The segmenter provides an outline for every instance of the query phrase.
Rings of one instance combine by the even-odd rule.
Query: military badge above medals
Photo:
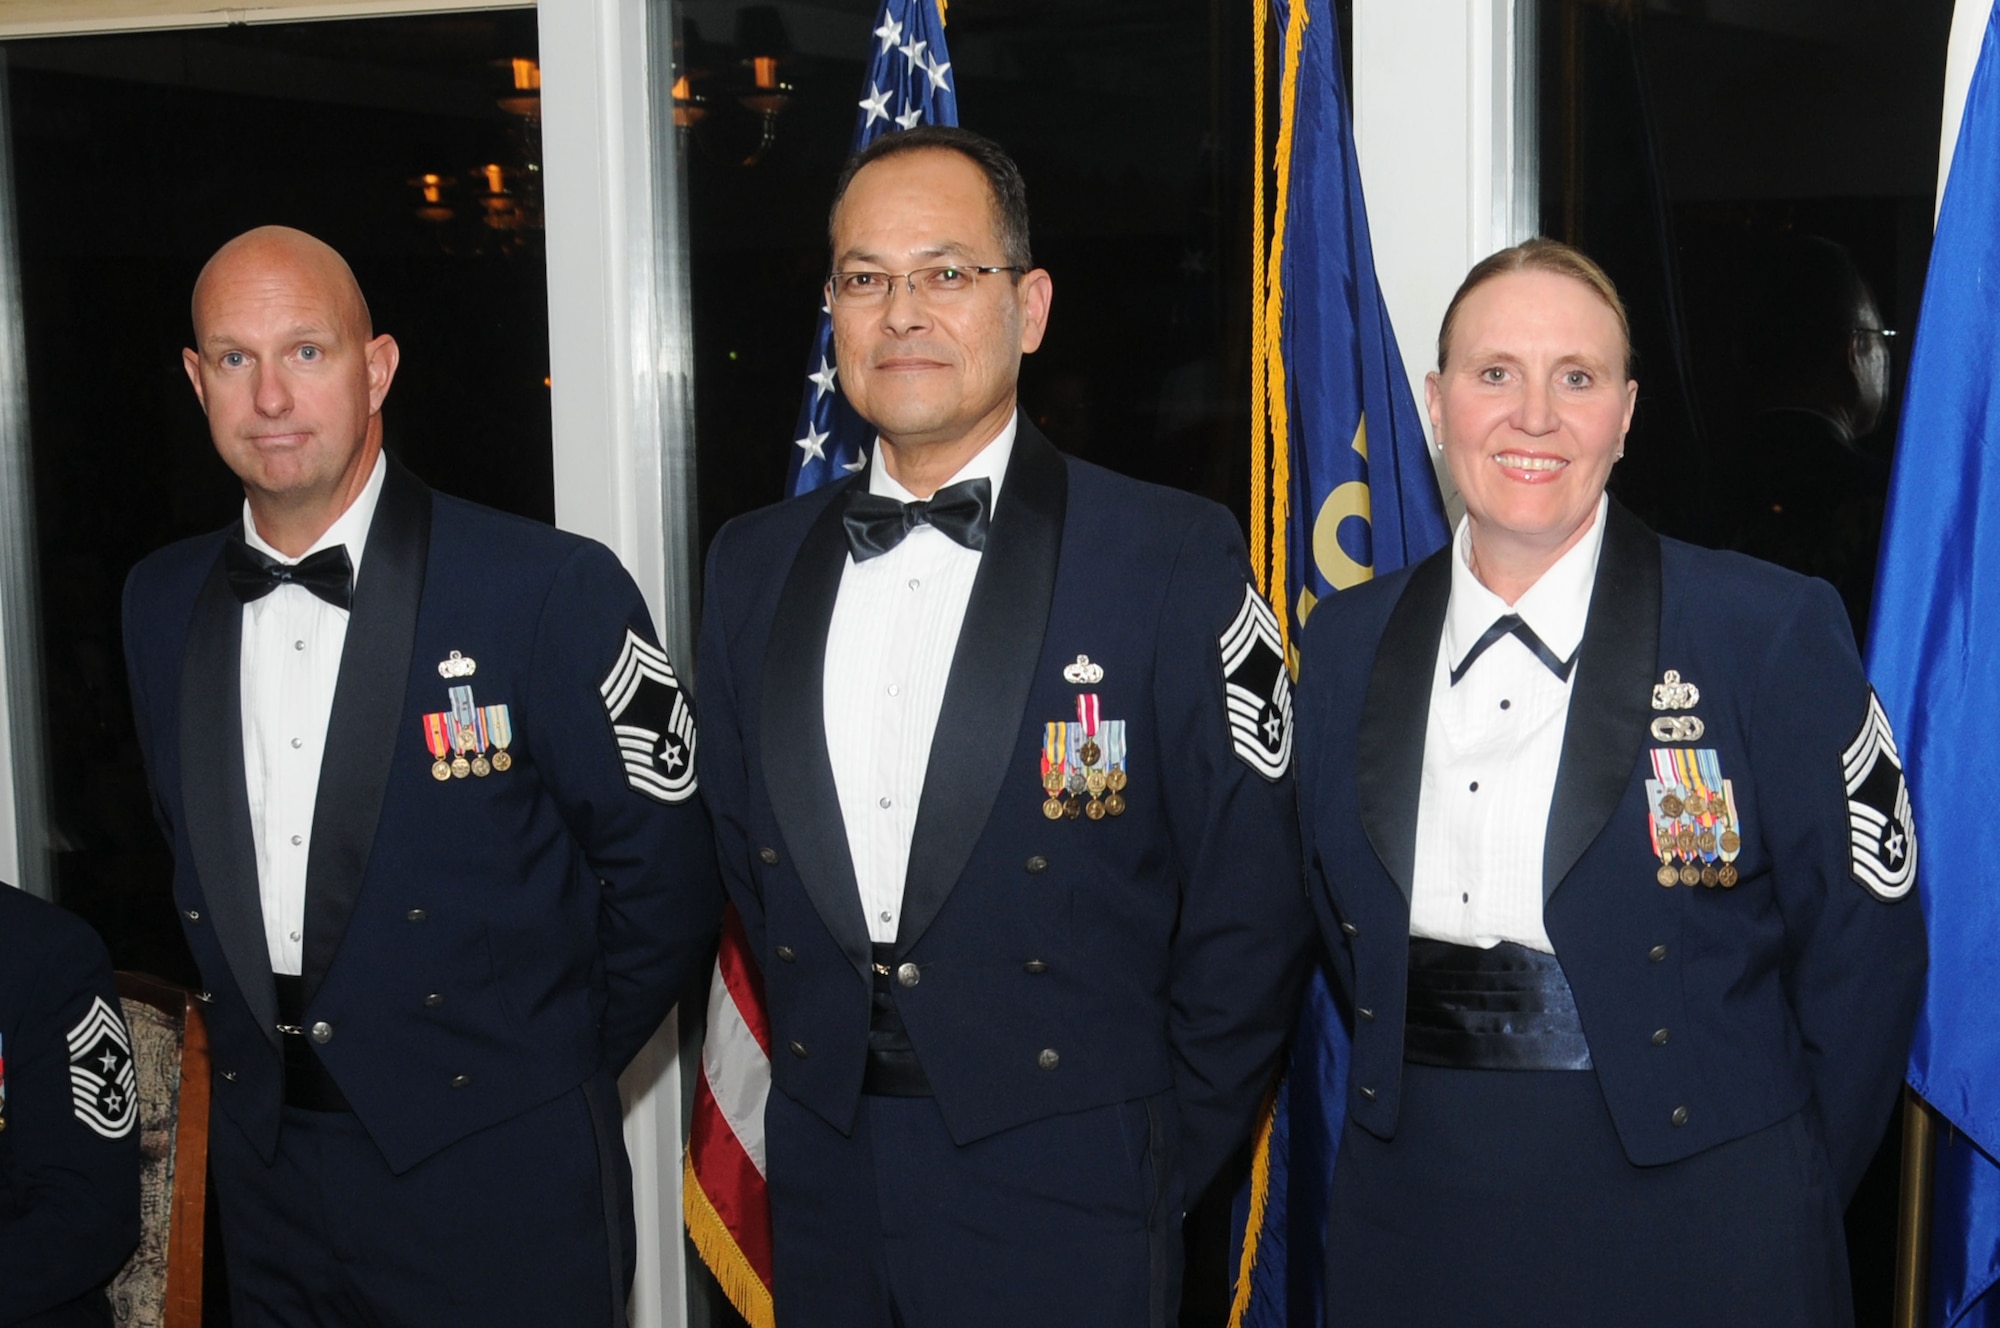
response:
[[[507,705],[477,706],[470,683],[460,683],[447,688],[448,709],[422,716],[425,744],[434,759],[430,774],[440,782],[471,776],[483,777],[510,769],[514,760],[507,750],[512,740],[511,719]],[[440,676],[448,681],[472,677],[476,672],[478,662],[454,649],[437,667]]]
[[[1650,755],[1654,778],[1646,780],[1649,836],[1653,855],[1660,863],[1654,877],[1661,886],[1735,887],[1740,877],[1735,864],[1742,846],[1741,823],[1731,783],[1724,775],[1714,748],[1658,747]],[[1653,690],[1652,707],[1660,711],[1691,710],[1700,700],[1699,688],[1669,669]],[[1695,715],[1661,714],[1649,726],[1654,739],[1663,742],[1697,742],[1705,734],[1705,723]]]
[[[1076,720],[1047,721],[1041,763],[1041,788],[1047,795],[1042,804],[1043,815],[1051,820],[1087,818],[1092,821],[1123,815],[1127,805],[1124,792],[1128,786],[1126,722],[1102,718],[1100,696],[1094,690],[1076,695]],[[1082,655],[1064,669],[1065,680],[1077,686],[1094,686],[1104,679],[1104,668]]]

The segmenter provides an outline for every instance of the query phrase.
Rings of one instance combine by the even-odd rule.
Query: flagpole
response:
[[[1903,1121],[1896,1279],[1892,1312],[1892,1328],[1922,1328],[1926,1306],[1936,1139],[1936,1115],[1928,1103],[1907,1084],[1903,1091]]]

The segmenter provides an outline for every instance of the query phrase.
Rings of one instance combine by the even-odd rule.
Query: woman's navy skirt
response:
[[[1812,1110],[1677,1163],[1639,1168],[1626,1158],[1592,1070],[1476,1070],[1405,1063],[1397,1137],[1386,1142],[1348,1122],[1333,1179],[1328,1231],[1327,1328],[1564,1328],[1569,1325],[1614,1328],[1851,1328],[1852,1308],[1840,1207]]]

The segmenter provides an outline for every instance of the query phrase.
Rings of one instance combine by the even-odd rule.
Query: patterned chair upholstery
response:
[[[207,1039],[198,1004],[187,990],[143,975],[121,972],[116,976],[123,1012],[131,1034],[139,1088],[141,1147],[141,1234],[138,1248],[107,1290],[119,1328],[200,1328],[202,1313],[202,1272],[210,1079]]]

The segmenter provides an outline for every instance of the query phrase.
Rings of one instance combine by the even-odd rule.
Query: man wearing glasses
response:
[[[882,138],[849,163],[835,190],[829,287],[840,389],[879,435],[866,473],[730,523],[711,550],[703,639],[704,778],[727,881],[765,980],[775,1084],[765,1115],[779,1322],[806,1325],[1171,1324],[1178,1312],[1183,1211],[1246,1135],[1297,998],[1307,935],[1290,775],[1290,694],[1272,614],[1252,589],[1239,530],[1221,507],[1065,458],[1016,407],[1019,360],[1043,340],[1053,282],[1030,258],[1025,190],[1016,166],[994,143],[958,129],[922,128]]]

